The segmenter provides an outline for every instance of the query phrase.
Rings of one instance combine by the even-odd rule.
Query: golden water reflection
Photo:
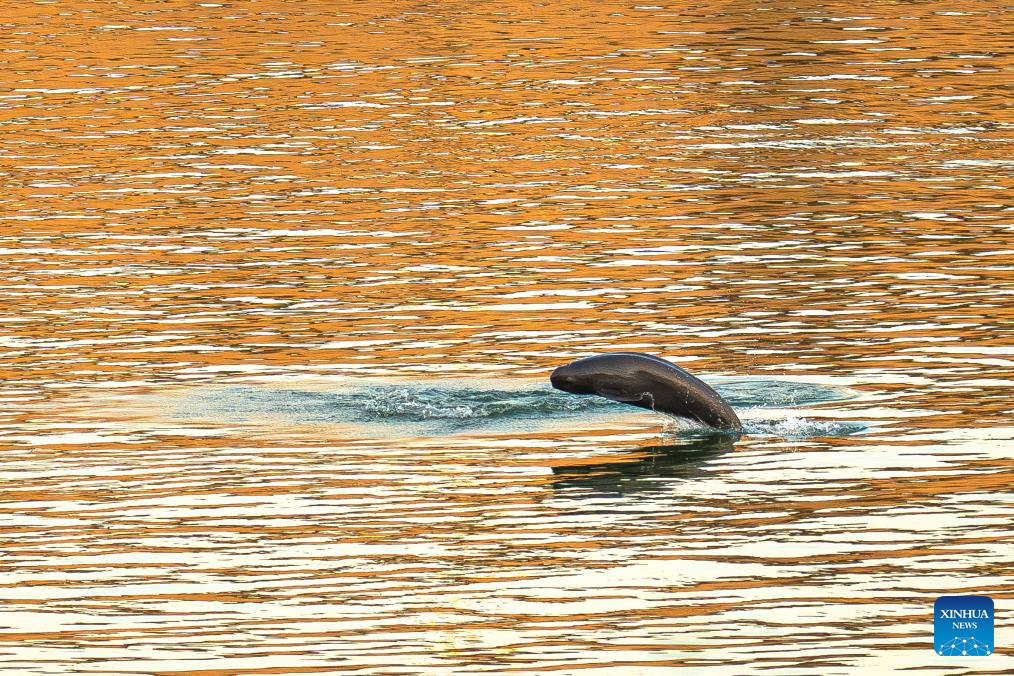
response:
[[[1000,613],[996,654],[972,665],[932,655],[931,602],[944,593],[990,594],[1000,609],[1010,597],[1014,284],[1005,75],[1012,67],[1003,6],[981,1],[906,3],[533,4],[250,2],[85,3],[76,1],[7,7],[0,87],[0,319],[0,449],[5,454],[3,668],[14,673],[251,673],[644,672],[663,666],[735,675],[770,668],[844,674],[916,669],[1009,671],[1013,629]],[[761,394],[743,410],[749,433],[731,442],[692,442],[643,412],[565,410],[540,389],[551,366],[613,348],[661,353],[710,378],[755,378]],[[774,403],[762,394],[783,380],[852,391],[841,399]],[[480,400],[479,385],[523,391],[522,404]],[[418,383],[473,387],[469,395],[416,393]],[[351,377],[380,388],[335,401]]]

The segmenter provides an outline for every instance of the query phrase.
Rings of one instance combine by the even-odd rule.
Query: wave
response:
[[[503,390],[453,389],[429,387],[417,389],[399,387],[371,393],[362,399],[360,414],[364,420],[401,420],[410,421],[440,419],[495,419],[511,417],[524,417],[568,415],[598,409],[617,408],[616,403],[599,398],[574,397],[552,390]]]
[[[610,413],[631,413],[630,406],[593,396],[575,396],[541,385],[510,389],[477,386],[473,383],[423,384],[407,383],[389,384],[365,383],[334,391],[232,387],[216,390],[192,399],[179,411],[184,415],[212,415],[232,420],[248,420],[269,416],[281,416],[303,423],[380,423],[416,426],[416,432],[437,433],[473,428],[477,429],[524,423],[532,420],[570,418],[577,420]],[[714,383],[715,388],[736,408],[758,409],[801,405],[845,399],[853,395],[847,390],[827,385],[774,380],[746,380]],[[803,422],[799,418],[768,422],[747,420],[745,428],[746,433],[790,436],[850,433],[843,427],[824,422]],[[667,418],[667,430],[683,429],[687,422]]]
[[[767,420],[761,419],[748,419],[744,421],[744,434],[775,436],[791,440],[796,439],[808,439],[818,437],[835,437],[846,436],[859,433],[867,429],[866,425],[858,422],[821,419],[813,419],[791,415],[784,418]]]
[[[708,383],[735,408],[743,407],[762,408],[796,406],[848,399],[857,396],[855,392],[846,388],[816,383],[762,379],[754,380],[733,380]]]
[[[596,397],[576,397],[549,389],[511,390],[454,386],[364,385],[339,392],[231,387],[204,395],[187,407],[192,412],[195,406],[207,412],[226,415],[236,419],[262,414],[279,414],[306,422],[413,422],[450,421],[475,422],[517,418],[575,416],[597,410],[622,408],[620,404]]]

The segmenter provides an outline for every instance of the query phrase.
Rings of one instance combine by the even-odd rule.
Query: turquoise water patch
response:
[[[393,428],[408,434],[432,435],[473,431],[493,431],[557,420],[586,420],[593,416],[636,413],[631,407],[596,396],[578,396],[558,391],[548,385],[538,384],[513,389],[479,386],[472,382],[448,383],[361,383],[330,391],[235,386],[203,393],[190,399],[177,409],[183,417],[210,416],[228,421],[247,421],[280,416],[295,423],[314,424],[340,423],[366,425],[383,425],[388,432]],[[848,390],[827,385],[776,380],[744,380],[715,383],[715,387],[735,408],[779,408],[845,399],[851,396]],[[791,419],[787,421],[745,421],[745,432],[798,437],[807,436],[848,434],[858,430],[846,424]]]
[[[825,384],[782,380],[756,379],[758,380],[733,380],[708,383],[735,408],[749,407],[754,408],[779,408],[843,400],[853,398],[856,394],[849,389]]]

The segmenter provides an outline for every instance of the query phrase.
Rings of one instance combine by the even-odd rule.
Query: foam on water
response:
[[[790,415],[780,419],[744,419],[744,433],[749,434],[782,437],[788,439],[801,439],[819,437],[831,437],[844,436],[857,433],[867,429],[866,425],[856,422],[821,419],[817,420],[799,416]]]

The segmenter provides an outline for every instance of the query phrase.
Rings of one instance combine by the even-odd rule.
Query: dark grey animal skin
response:
[[[594,394],[616,401],[686,419],[695,420],[717,429],[740,431],[743,424],[728,403],[708,385],[688,372],[665,359],[638,352],[613,352],[580,359],[554,370],[550,377],[552,387],[566,392],[583,395]]]

